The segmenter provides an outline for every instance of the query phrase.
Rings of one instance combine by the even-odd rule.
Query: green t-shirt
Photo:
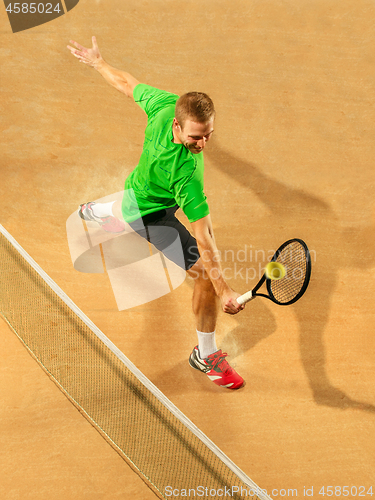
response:
[[[128,222],[132,222],[141,216],[177,205],[181,208],[191,223],[209,215],[209,209],[203,189],[203,178],[204,170],[203,153],[193,154],[183,145],[173,143],[172,125],[175,112],[175,105],[179,96],[139,83],[135,88],[133,93],[135,102],[146,112],[148,118],[142,155],[137,166],[127,178],[125,184],[125,192],[122,203],[122,209],[124,220]]]

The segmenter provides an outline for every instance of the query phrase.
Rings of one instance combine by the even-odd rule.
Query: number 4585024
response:
[[[42,3],[13,3],[15,4],[10,3],[5,10],[9,13],[18,14],[18,13],[31,14],[40,13],[38,14],[49,13],[53,13],[55,12],[60,13],[60,3],[57,3],[54,7],[52,3],[48,3],[45,5]]]
[[[320,488],[319,495],[326,496],[334,496],[338,497],[342,496],[347,497],[350,495],[352,497],[360,497],[371,496],[373,495],[372,486],[366,490],[365,486],[342,486],[344,487],[338,486],[328,486]]]

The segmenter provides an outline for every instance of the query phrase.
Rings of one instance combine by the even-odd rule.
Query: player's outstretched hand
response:
[[[228,314],[234,315],[243,310],[245,306],[243,305],[238,304],[237,300],[236,300],[241,294],[238,293],[230,289],[222,293],[220,298],[223,311]]]
[[[92,40],[93,47],[89,49],[84,47],[71,39],[69,43],[74,44],[75,48],[69,45],[67,47],[76,58],[77,58],[82,62],[94,68],[98,62],[102,60],[102,58],[96,41],[96,37],[93,35]]]

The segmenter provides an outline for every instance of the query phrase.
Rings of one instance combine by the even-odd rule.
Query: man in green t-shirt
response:
[[[195,315],[198,343],[190,355],[189,362],[192,367],[202,371],[217,385],[233,389],[244,386],[244,380],[231,368],[226,359],[227,354],[216,348],[215,333],[218,310],[217,301],[219,296],[223,312],[234,315],[244,308],[235,300],[241,295],[231,289],[224,278],[214,237],[209,209],[203,187],[203,150],[213,131],[215,112],[213,102],[205,93],[191,92],[180,97],[174,94],[159,90],[139,82],[130,74],[111,67],[101,56],[95,37],[92,37],[93,47],[88,49],[73,41],[74,47],[68,46],[72,54],[82,62],[96,69],[115,88],[134,100],[146,113],[148,118],[142,155],[137,166],[126,180],[124,196],[120,208],[113,202],[104,204],[88,202],[81,205],[78,212],[81,218],[97,222],[108,232],[122,232],[125,227],[124,220],[139,234],[148,240],[168,258],[185,269],[195,281],[193,297],[193,311]],[[179,206],[188,218],[194,237],[176,217],[175,213]],[[183,255],[175,250],[176,234],[180,239]]]

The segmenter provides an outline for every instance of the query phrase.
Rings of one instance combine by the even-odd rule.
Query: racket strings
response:
[[[282,304],[286,304],[295,298],[301,291],[304,285],[307,271],[307,258],[305,249],[298,241],[293,241],[281,250],[276,260],[284,266],[286,271],[285,277],[280,280],[275,280],[270,283],[270,290],[276,301]]]

